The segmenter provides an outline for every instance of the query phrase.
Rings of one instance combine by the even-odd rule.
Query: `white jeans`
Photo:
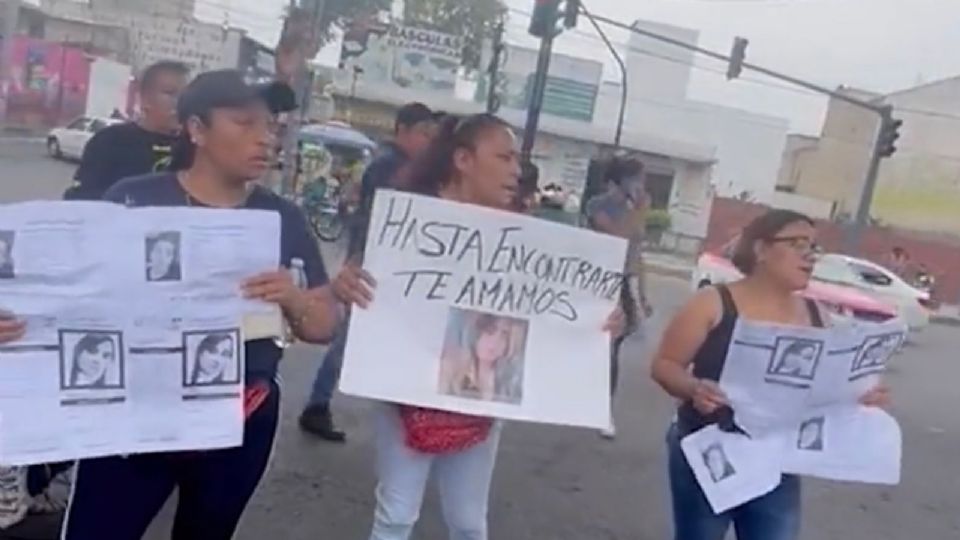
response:
[[[377,506],[370,540],[409,540],[419,515],[427,482],[432,470],[439,490],[444,518],[448,527],[450,540],[487,540],[487,518],[489,491],[502,426],[496,422],[486,441],[463,451],[449,454],[425,454],[410,448],[405,444],[405,433],[397,407],[385,404],[378,407],[376,413],[376,441],[378,480],[376,491]]]

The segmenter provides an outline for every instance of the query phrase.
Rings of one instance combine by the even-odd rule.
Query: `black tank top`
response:
[[[692,363],[692,373],[695,378],[718,382],[721,376],[739,313],[732,295],[728,287],[721,284],[716,287],[722,301],[722,314],[720,322],[710,331],[705,340],[694,356]],[[720,409],[709,415],[702,415],[693,405],[692,401],[687,400],[679,407],[677,416],[678,426],[683,435],[695,432],[708,425],[721,422],[724,417],[733,417],[729,408]],[[811,321],[814,327],[821,328],[825,325],[817,304],[810,299],[806,299]]]

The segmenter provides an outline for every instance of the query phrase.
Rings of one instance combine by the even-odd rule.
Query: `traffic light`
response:
[[[732,50],[730,56],[730,60],[727,72],[727,79],[730,80],[738,78],[741,74],[746,56],[746,50],[749,42],[746,38],[736,37],[734,40]]]
[[[569,29],[574,28],[577,26],[578,21],[581,8],[581,0],[566,0],[564,11],[564,26]]]
[[[561,0],[535,0],[535,4],[531,18],[529,33],[536,37],[543,38],[557,34],[556,23],[558,19]]]
[[[900,136],[899,131],[904,121],[896,119],[889,115],[882,116],[878,145],[880,156],[885,157],[890,157],[897,151],[896,143]]]

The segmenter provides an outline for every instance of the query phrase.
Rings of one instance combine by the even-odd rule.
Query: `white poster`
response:
[[[714,511],[720,513],[772,491],[783,473],[812,476],[826,479],[892,485],[900,482],[902,435],[897,421],[883,410],[861,406],[859,399],[878,384],[890,358],[903,346],[907,330],[903,321],[895,320],[881,324],[851,324],[820,329],[791,327],[748,322],[741,319],[736,325],[720,383],[734,410],[734,423],[743,433],[725,433],[713,425],[683,438],[683,451]],[[724,461],[737,471],[714,481],[721,462],[718,448],[722,449]]]
[[[501,418],[590,427],[605,427],[609,420],[609,336],[601,329],[617,304],[626,243],[620,239],[525,216],[409,194],[380,190],[375,199],[364,267],[378,281],[373,304],[367,310],[353,309],[341,385],[343,392],[367,398]]]
[[[682,439],[681,444],[684,455],[714,512],[720,514],[774,490],[780,484],[783,471],[781,457],[783,449],[781,440],[776,437],[753,439],[743,434],[723,432],[714,424]]]
[[[15,314],[27,323],[26,337],[0,349],[0,464],[21,465],[119,454],[232,447],[242,443],[243,426],[244,321],[247,314],[271,312],[269,305],[242,299],[241,282],[255,274],[279,268],[279,216],[273,212],[176,208],[129,209],[108,203],[21,203],[0,207],[0,237],[8,239],[3,256],[7,270],[0,278],[0,307]]]

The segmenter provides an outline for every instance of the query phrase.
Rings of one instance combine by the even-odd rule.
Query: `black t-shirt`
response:
[[[290,269],[293,258],[303,261],[309,289],[328,284],[328,277],[315,239],[302,212],[294,204],[257,185],[242,208],[274,211],[280,214],[281,222],[280,259],[282,265]],[[105,200],[136,207],[179,206],[199,205],[195,200],[191,200],[174,173],[161,173],[125,179],[114,186],[103,196]],[[271,339],[246,342],[245,352],[247,380],[268,379],[275,375],[282,351]]]
[[[353,217],[353,224],[349,239],[347,255],[352,256],[364,253],[376,189],[389,188],[399,171],[411,161],[401,148],[393,143],[387,143],[384,147],[383,153],[371,162],[364,173],[361,186],[361,201],[357,212]]]
[[[134,123],[125,123],[107,127],[96,134],[86,145],[80,165],[74,177],[78,185],[70,189],[65,198],[77,200],[99,200],[115,184],[122,179],[164,170],[169,162],[172,147],[176,136],[148,131]]]

